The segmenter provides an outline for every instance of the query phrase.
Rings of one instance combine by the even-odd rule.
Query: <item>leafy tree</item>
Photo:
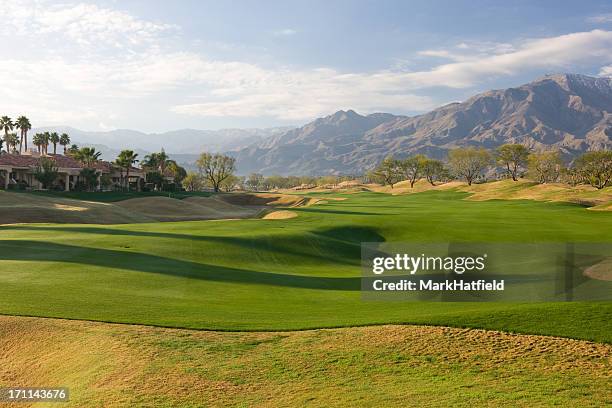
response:
[[[499,164],[506,167],[509,176],[511,176],[514,181],[517,181],[517,177],[519,169],[525,167],[527,164],[529,154],[529,150],[524,146],[520,144],[505,144],[497,148],[496,153],[496,158]]]
[[[64,154],[68,153],[67,152],[67,147],[71,142],[70,136],[68,134],[64,133],[63,132],[60,136],[59,143],[62,147],[63,145]]]
[[[163,186],[165,180],[162,174],[158,171],[151,171],[146,173],[145,178],[146,178],[146,182],[149,183],[153,184],[155,188],[155,190],[161,190]]]
[[[57,153],[57,146],[59,142],[60,144],[60,137],[57,132],[52,132],[49,137],[49,141],[53,146],[53,154],[56,155]]]
[[[229,192],[238,184],[240,183],[240,178],[232,174],[233,175],[231,175],[221,182],[220,186],[224,191]]]
[[[449,173],[442,161],[431,159],[426,159],[423,164],[423,174],[431,185],[434,187],[436,182],[444,180],[448,178]]]
[[[235,171],[235,158],[219,154],[202,153],[196,163],[199,169],[200,173],[204,175],[210,182],[215,192],[220,190],[221,183],[231,176],[232,176]]]
[[[449,164],[452,170],[457,177],[465,179],[469,186],[474,180],[483,173],[486,168],[491,164],[492,158],[490,152],[483,148],[467,147],[469,148],[459,148],[448,151]]]
[[[38,165],[34,172],[34,177],[43,185],[43,189],[47,189],[54,183],[57,178],[59,174],[58,169],[55,165],[55,161],[51,159],[43,157],[39,160]]]
[[[116,165],[126,170],[126,174],[124,183],[124,187],[129,191],[129,175],[131,167],[138,161],[137,159],[138,155],[131,150],[122,150],[115,161]]]
[[[575,167],[583,180],[587,183],[598,189],[602,189],[608,185],[612,184],[612,151],[592,151],[584,154],[576,160]]]
[[[22,115],[18,117],[15,123],[16,128],[20,129],[20,148],[19,152],[21,153],[23,148],[26,152],[28,148],[28,143],[27,134],[29,130],[31,130],[32,126],[28,118]]]
[[[394,184],[398,182],[400,178],[400,171],[398,166],[398,162],[391,156],[386,157],[372,173],[374,180],[380,182],[384,185],[390,185],[393,189]]]
[[[79,174],[80,178],[82,181],[84,186],[87,191],[93,191],[97,188],[98,184],[98,178],[101,174],[95,170],[97,169],[91,168],[83,168]]]
[[[188,172],[184,179],[182,181],[182,185],[185,190],[193,192],[196,191],[201,191],[205,186],[205,179],[200,174],[193,172]]]
[[[424,155],[419,154],[398,162],[399,170],[404,178],[410,182],[411,189],[413,188],[416,181],[418,181],[422,176],[423,171],[423,167],[427,159]]]
[[[547,151],[549,152],[534,153],[530,154],[528,160],[528,172],[531,177],[541,184],[557,181],[563,169],[563,165],[559,151]]]
[[[183,179],[186,177],[187,173],[185,169],[182,166],[178,165],[176,161],[172,160],[168,160],[167,163],[167,171],[172,174],[173,178],[174,178],[174,182],[176,185],[180,185]]]
[[[257,190],[262,186],[264,181],[264,177],[262,174],[256,173],[251,173],[248,177],[246,183],[249,187],[255,190]]]

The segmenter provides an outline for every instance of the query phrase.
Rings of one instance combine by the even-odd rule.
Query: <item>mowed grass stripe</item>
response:
[[[359,291],[360,243],[365,241],[462,242],[610,242],[612,237],[612,213],[590,211],[573,204],[520,201],[465,201],[466,193],[448,191],[396,196],[377,193],[341,194],[346,200],[292,209],[299,217],[282,220],[237,220],[118,225],[17,225],[0,227],[0,313],[45,316],[216,330],[282,330],[392,323],[414,323],[472,327],[561,336],[612,342],[612,325],[608,317],[612,309],[611,303],[513,304],[491,303],[383,303],[362,301]]]

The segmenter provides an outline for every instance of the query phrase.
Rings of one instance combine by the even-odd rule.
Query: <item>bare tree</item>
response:
[[[235,172],[235,158],[219,154],[202,153],[196,163],[201,174],[207,178],[213,187],[215,192],[219,192],[221,184]]]
[[[490,152],[483,148],[478,148],[471,147],[467,148],[459,148],[451,150],[448,154],[450,167],[457,176],[466,180],[469,186],[480,175],[482,174],[487,167],[491,164],[492,158]]]

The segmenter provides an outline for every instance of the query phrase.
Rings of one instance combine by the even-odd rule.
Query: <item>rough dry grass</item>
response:
[[[438,191],[455,190],[470,193],[468,200],[480,201],[493,200],[529,200],[555,202],[570,202],[590,207],[594,210],[612,211],[612,186],[599,190],[586,185],[572,186],[560,183],[540,184],[527,180],[514,181],[510,180],[504,180],[468,186],[466,182],[454,181],[433,186],[424,180],[420,180],[411,188],[408,180],[397,183],[392,187],[373,184],[365,185],[370,191],[393,194],[394,195],[416,193],[427,191]]]
[[[48,319],[0,316],[0,385],[5,386],[68,386],[72,398],[66,407],[114,407],[141,406],[148,407],[245,406],[475,406],[604,406],[612,402],[609,386],[611,380],[612,346],[560,338],[510,334],[490,331],[419,326],[386,326],[293,332],[247,333],[206,332]]]

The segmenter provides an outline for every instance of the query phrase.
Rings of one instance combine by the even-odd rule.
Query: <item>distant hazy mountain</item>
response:
[[[282,133],[291,128],[285,127],[262,129],[239,129],[205,130],[184,129],[162,133],[153,133],[149,134],[133,130],[121,129],[103,132],[91,131],[85,131],[69,127],[48,127],[32,129],[32,133],[47,131],[55,131],[59,133],[68,133],[71,137],[73,143],[95,147],[102,152],[105,158],[114,158],[121,149],[130,149],[142,153],[160,151],[163,147],[169,154],[196,155],[201,151],[215,152],[236,150],[262,140],[267,137]]]
[[[475,96],[461,103],[453,103],[416,117],[405,117],[383,114],[363,116],[351,111],[340,111],[330,116],[316,120],[302,127],[266,139],[240,150],[236,154],[239,171],[244,174],[255,171],[271,174],[319,174],[360,173],[370,169],[389,153],[401,157],[416,153],[425,153],[434,157],[445,157],[448,149],[460,146],[482,146],[493,148],[505,143],[522,143],[536,150],[558,148],[568,156],[593,149],[612,148],[612,79],[570,74],[558,74],[544,77],[528,84],[515,88],[489,91]]]

